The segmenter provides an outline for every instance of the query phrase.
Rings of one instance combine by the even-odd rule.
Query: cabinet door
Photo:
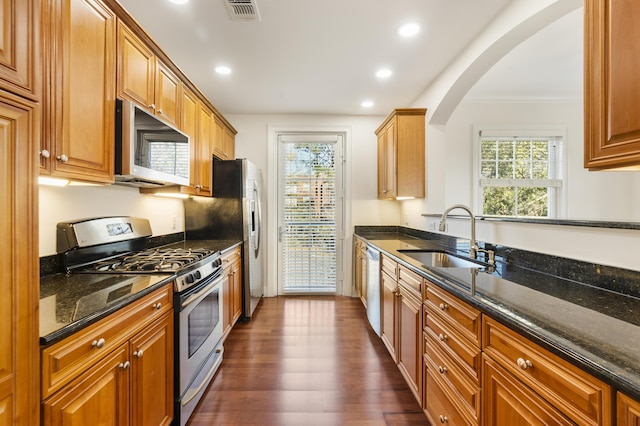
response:
[[[397,295],[398,295],[396,279],[383,272],[380,277],[381,279],[382,299],[381,308],[381,338],[395,362],[397,362],[397,332],[396,328],[397,320]]]
[[[143,426],[169,425],[173,417],[173,368],[174,364],[173,349],[173,315],[172,311],[147,328],[130,341],[132,385],[132,424]]]
[[[51,117],[43,137],[51,137],[52,157],[50,163],[51,173],[56,176],[108,183],[112,183],[114,179],[114,153],[113,144],[115,128],[115,52],[116,22],[115,15],[99,0],[65,0],[61,1],[45,0],[50,7],[49,21],[55,46],[44,58],[50,57],[49,70],[51,77],[51,97],[46,107],[45,116]]]
[[[198,122],[198,133],[197,142],[199,154],[197,158],[198,163],[196,185],[196,193],[199,195],[211,195],[212,173],[212,158],[214,135],[214,117],[212,111],[207,108],[205,104],[199,103]]]
[[[232,293],[232,278],[229,267],[223,271],[223,280],[221,284],[222,291],[223,329],[223,336],[227,336],[231,329],[232,321],[233,300]]]
[[[178,104],[179,97],[178,95],[180,84],[179,79],[160,61],[156,60],[155,96],[155,113],[165,121],[173,125],[178,125],[179,102]]]
[[[422,339],[422,304],[418,298],[410,294],[405,294],[404,287],[400,286],[399,321],[398,367],[409,385],[418,402],[422,402],[422,366],[423,362]]]
[[[226,159],[224,152],[224,125],[218,117],[214,117],[214,142],[212,148],[213,155],[222,160]]]
[[[38,272],[38,233],[34,226],[37,221],[37,186],[36,182],[37,170],[35,161],[39,136],[39,111],[33,104],[0,91],[0,182],[0,237],[4,243],[0,245],[0,310],[2,317],[0,321],[0,389],[0,426],[14,425],[17,418],[25,425],[37,424],[39,392],[38,324],[37,308],[39,279]]]
[[[593,170],[621,167],[640,168],[640,91],[640,80],[638,76],[638,58],[640,54],[640,26],[636,25],[640,17],[640,2],[631,1],[588,0],[585,3],[585,167]]]
[[[0,14],[0,26],[3,30],[3,37],[0,46],[0,87],[6,90],[36,101],[40,92],[40,80],[41,72],[38,66],[39,38],[39,2],[32,0],[0,0],[0,11],[9,12]]]
[[[240,318],[242,314],[243,299],[242,278],[242,274],[240,252],[237,252],[236,260],[235,259],[231,268],[232,280],[231,286],[232,286],[233,301],[232,304],[232,312],[233,312],[231,320],[233,325]]]
[[[227,159],[235,159],[235,135],[228,126],[224,126],[223,133],[223,138],[224,154]]]
[[[128,345],[124,344],[55,394],[43,402],[43,424],[49,426],[104,425],[130,425],[130,417],[129,392],[130,380],[128,354]]]
[[[195,194],[195,189],[199,177],[198,172],[199,145],[198,144],[198,128],[197,123],[199,108],[199,101],[193,92],[182,85],[181,108],[181,119],[180,130],[190,137],[190,188]]]
[[[142,106],[146,107],[153,112],[154,102],[154,95],[155,57],[153,52],[127,27],[123,23],[119,22],[118,29],[118,96],[131,100]]]
[[[632,399],[618,391],[617,396],[617,426],[640,426],[640,402]]]
[[[381,131],[378,137],[378,199],[385,199],[394,198],[396,195],[396,142],[395,124],[393,120]]]
[[[482,392],[484,424],[500,426],[533,426],[570,425],[574,424],[553,407],[489,358],[485,356],[483,366],[483,381]]]

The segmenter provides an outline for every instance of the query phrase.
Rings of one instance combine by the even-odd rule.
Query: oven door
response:
[[[178,351],[179,361],[179,395],[182,396],[192,380],[199,374],[205,363],[218,347],[222,337],[223,329],[222,277],[217,277],[207,280],[186,292],[179,294],[177,310],[179,310],[178,318],[179,330],[179,347]]]

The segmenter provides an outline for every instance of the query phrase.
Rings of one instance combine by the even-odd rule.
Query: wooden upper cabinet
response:
[[[215,132],[213,150],[213,155],[222,160],[229,160],[235,158],[235,134],[217,115],[215,118]]]
[[[169,68],[158,59],[151,49],[144,43],[123,23],[119,21],[118,26],[118,96],[135,102],[172,125],[178,125],[180,120],[179,109],[179,96],[180,80]]]
[[[425,119],[426,109],[395,109],[378,128],[375,132],[378,138],[378,199],[424,198],[425,194]]]
[[[0,88],[32,100],[37,100],[40,93],[41,71],[38,67],[39,63],[36,59],[39,52],[39,30],[35,30],[40,24],[39,19],[40,15],[39,2],[31,0],[0,0],[0,11],[4,11],[0,16],[0,24],[3,31],[0,40]]]
[[[585,110],[585,151],[584,165],[591,170],[623,168],[640,170],[640,80],[638,72],[640,65],[640,26],[636,25],[640,17],[640,1],[585,0]]]
[[[206,196],[212,195],[212,157],[215,134],[215,121],[213,112],[203,103],[199,101],[198,114],[198,128],[197,147],[196,170],[193,172],[196,178],[195,183],[196,194]]]
[[[43,0],[44,25],[46,84],[47,89],[43,95],[44,113],[41,153],[41,173],[72,179],[109,183],[114,182],[114,158],[116,50],[116,21],[114,13],[100,0]]]

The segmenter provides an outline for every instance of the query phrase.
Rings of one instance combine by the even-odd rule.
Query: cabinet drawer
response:
[[[428,367],[425,374],[425,390],[423,398],[423,407],[430,424],[435,426],[439,424],[452,425],[476,425],[479,423],[468,415],[465,410],[461,410],[455,403],[456,399],[449,391],[447,387],[442,385],[433,373]]]
[[[223,268],[225,269],[231,266],[235,260],[241,257],[241,250],[240,246],[237,247],[221,255],[221,260]]]
[[[417,298],[421,298],[422,292],[422,287],[423,279],[421,276],[414,272],[399,264],[398,269],[399,279],[399,283],[409,290],[413,291]]]
[[[610,425],[612,417],[611,409],[612,399],[612,391],[609,386],[541,347],[533,343],[506,327],[485,316],[483,320],[484,352],[546,400],[553,404],[572,420],[582,425]]]
[[[383,254],[380,255],[381,261],[381,268],[383,272],[385,272],[392,277],[397,278],[398,274],[398,263]]]
[[[438,343],[432,339],[430,335],[424,334],[424,342],[425,352],[424,357],[425,367],[431,370],[434,376],[438,375],[458,401],[458,405],[466,409],[471,416],[478,421],[478,417],[480,413],[480,393],[479,382],[470,377],[467,372],[462,370],[453,360],[438,347]]]
[[[439,288],[435,285],[428,285],[425,293],[426,297],[425,304],[431,307],[435,311],[444,319],[459,331],[466,337],[479,347],[481,342],[480,334],[481,328],[481,324],[480,311],[463,302],[456,297]]]
[[[105,356],[128,339],[131,334],[142,328],[172,309],[172,284],[168,284],[121,309],[117,312],[87,327],[42,351],[42,398],[44,399],[70,381],[85,369]]]
[[[455,329],[445,321],[441,320],[434,312],[430,306],[425,305],[424,331],[441,350],[447,354],[477,383],[479,382],[481,361],[481,353],[479,348],[471,344],[460,332]]]

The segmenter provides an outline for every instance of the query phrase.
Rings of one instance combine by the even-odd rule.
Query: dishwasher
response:
[[[381,308],[380,269],[380,252],[377,250],[367,245],[366,250],[366,287],[367,309],[367,317],[373,329],[379,337],[380,336],[381,330]]]

